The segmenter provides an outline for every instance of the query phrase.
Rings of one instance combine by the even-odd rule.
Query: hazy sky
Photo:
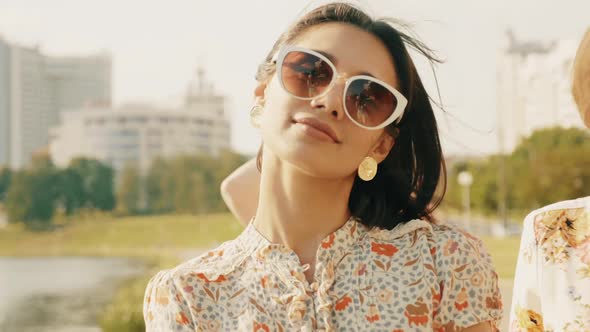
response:
[[[115,104],[138,101],[157,102],[172,102],[180,100],[198,64],[206,68],[208,78],[214,83],[216,91],[228,97],[227,107],[232,119],[232,146],[243,153],[255,153],[259,143],[259,135],[249,124],[248,113],[252,103],[255,70],[281,32],[303,12],[327,1],[292,0],[286,1],[265,1],[257,0],[239,1],[155,0],[102,0],[98,1],[70,0],[0,0],[0,35],[12,42],[27,45],[39,44],[45,53],[79,55],[108,49],[114,61],[113,90]],[[425,0],[367,0],[352,2],[360,5],[373,15],[395,17],[411,23],[422,40],[447,61],[436,69],[446,113],[437,110],[445,151],[449,153],[485,153],[496,150],[496,59],[505,30],[511,26],[518,38],[533,39],[545,42],[555,39],[579,39],[590,24],[590,1],[502,0],[487,1]],[[435,94],[433,75],[422,59],[415,59],[431,94]]]

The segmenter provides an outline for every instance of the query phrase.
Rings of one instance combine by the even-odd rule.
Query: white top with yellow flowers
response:
[[[556,203],[530,213],[525,219],[515,278],[509,331],[590,331],[590,197]]]
[[[347,331],[458,331],[481,322],[490,322],[494,328],[501,318],[501,302],[495,273],[490,259],[480,240],[461,230],[431,224],[422,220],[413,220],[389,230],[376,228],[370,229],[351,217],[343,226],[326,237],[317,251],[314,281],[309,284],[304,275],[307,265],[302,266],[296,254],[285,246],[269,242],[250,223],[240,236],[201,256],[170,270],[162,271],[152,278],[147,287],[144,304],[144,316],[147,331]]]

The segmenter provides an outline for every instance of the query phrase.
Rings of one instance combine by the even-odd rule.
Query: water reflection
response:
[[[122,258],[0,258],[0,332],[29,331],[68,332],[72,331],[91,332],[98,332],[98,315],[103,307],[112,297],[120,281],[144,271],[140,262]]]

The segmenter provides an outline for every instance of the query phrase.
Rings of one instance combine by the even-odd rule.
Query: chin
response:
[[[354,169],[349,170],[343,162],[342,151],[334,148],[339,146],[335,144],[319,144],[313,139],[302,137],[296,133],[292,132],[289,129],[279,135],[270,135],[263,138],[265,146],[264,154],[270,153],[276,157],[280,162],[285,162],[296,168],[302,172],[311,176],[322,178],[339,178],[348,176],[356,170]]]
[[[347,171],[337,156],[333,156],[320,149],[306,148],[293,148],[283,154],[282,160],[290,164],[302,172],[310,176],[328,179],[342,178],[347,176],[352,172]]]

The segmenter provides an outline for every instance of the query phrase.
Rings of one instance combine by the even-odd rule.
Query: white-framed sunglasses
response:
[[[383,81],[369,75],[356,75],[348,78],[345,83],[343,98],[343,107],[347,116],[358,126],[370,130],[375,130],[383,128],[394,122],[399,123],[407,105],[407,99],[397,90]],[[337,71],[335,65],[324,55],[316,51],[291,45],[282,47],[274,60],[279,81],[283,89],[293,97],[304,100],[310,100],[327,94],[340,76]]]

